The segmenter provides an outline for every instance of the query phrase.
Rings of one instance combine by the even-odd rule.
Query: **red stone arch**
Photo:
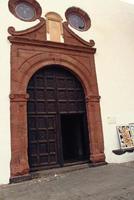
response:
[[[96,49],[92,48],[93,42],[88,43],[84,41],[77,36],[68,29],[66,24],[64,24],[64,37],[65,43],[60,43],[48,41],[43,41],[44,34],[45,28],[45,22],[42,20],[39,25],[36,25],[36,27],[32,28],[27,31],[17,32],[16,33],[14,29],[10,29],[10,33],[12,34],[9,39],[12,44],[11,47],[11,92],[10,97],[11,105],[10,103],[11,115],[11,180],[12,178],[24,175],[29,174],[28,153],[27,154],[28,145],[27,122],[27,105],[28,95],[26,92],[28,83],[33,74],[41,68],[50,65],[57,64],[71,71],[78,78],[82,85],[84,89],[86,100],[85,98],[86,103],[87,119],[90,141],[90,153],[89,157],[91,162],[96,165],[105,162],[104,148],[102,127],[100,107],[100,99],[95,68],[94,57],[95,50]]]
[[[29,59],[21,65],[18,69],[18,73],[15,74],[16,79],[19,77],[18,83],[16,80],[12,82],[12,92],[10,96],[11,100],[11,118],[12,140],[12,149],[11,172],[11,176],[23,175],[29,172],[28,158],[27,153],[27,148],[28,144],[27,139],[27,102],[28,96],[26,93],[27,86],[30,79],[35,72],[41,68],[50,65],[57,64],[68,69],[74,73],[79,79],[83,86],[86,98],[87,117],[88,123],[88,129],[91,129],[90,136],[90,148],[91,152],[90,158],[94,163],[104,161],[102,132],[101,127],[101,122],[99,104],[99,96],[95,92],[99,91],[98,90],[94,92],[93,84],[93,80],[89,78],[91,75],[90,70],[84,67],[81,63],[74,59],[68,56],[62,56],[58,55],[54,58],[49,57],[45,58],[45,54],[39,54],[41,55],[36,55]],[[96,122],[97,119],[97,124]]]
[[[45,54],[38,54],[40,55],[35,55],[35,56],[30,58],[24,63],[23,63],[19,69],[20,72],[19,81],[20,84],[18,86],[17,91],[21,91],[25,93],[27,88],[28,83],[33,74],[41,68],[50,65],[58,65],[62,67],[66,68],[74,73],[77,77],[83,86],[85,94],[85,96],[91,96],[93,93],[92,82],[90,81],[93,81],[89,79],[90,73],[90,71],[80,62],[76,59],[70,57],[70,56],[65,55],[59,56],[57,54],[55,58],[54,55],[51,59],[51,57],[47,57],[47,59]],[[85,69],[83,72],[83,68]],[[33,62],[36,61],[35,63]]]

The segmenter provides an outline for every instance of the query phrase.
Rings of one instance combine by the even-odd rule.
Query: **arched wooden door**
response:
[[[50,168],[56,166],[63,166],[67,163],[71,163],[80,161],[85,160],[89,157],[89,150],[88,146],[89,142],[88,135],[86,118],[85,97],[83,89],[78,79],[69,71],[60,66],[53,65],[41,69],[36,72],[32,77],[29,82],[27,90],[30,96],[27,107],[28,109],[27,113],[28,117],[28,146],[29,164],[31,170],[37,170],[46,168]]]

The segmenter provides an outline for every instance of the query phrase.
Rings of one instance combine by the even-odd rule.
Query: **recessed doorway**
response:
[[[62,140],[62,144],[63,158],[64,164],[66,163],[70,163],[84,160],[88,159],[88,152],[89,154],[88,147],[88,142],[87,131],[85,125],[86,121],[84,121],[84,115],[82,114],[64,114],[62,115],[61,116],[61,126]]]
[[[27,91],[30,97],[28,103],[27,110],[28,108],[28,151],[30,170],[33,171],[48,168],[64,166],[67,163],[79,162],[84,160],[89,159],[89,141],[87,127],[86,116],[85,97],[83,88],[79,80],[71,72],[67,70],[63,67],[56,65],[50,65],[52,66],[45,67],[37,71],[33,76],[29,82],[28,86]]]

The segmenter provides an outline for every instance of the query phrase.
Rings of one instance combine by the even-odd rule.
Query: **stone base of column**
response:
[[[91,154],[90,159],[91,163],[97,164],[98,163],[102,163],[100,162],[105,163],[105,157],[104,153],[100,153],[98,154]]]

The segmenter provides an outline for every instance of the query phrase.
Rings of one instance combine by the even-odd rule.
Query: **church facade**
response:
[[[134,136],[133,135],[134,125],[133,110],[134,106],[133,99],[133,52],[134,46],[133,37],[134,5],[121,1],[97,1],[91,2],[64,1],[58,0],[54,6],[52,1],[32,0],[23,0],[25,1],[12,0],[3,2],[2,7],[5,11],[2,15],[1,19],[1,56],[0,63],[1,67],[0,82],[2,94],[0,98],[1,102],[1,124],[0,128],[1,134],[0,156],[2,161],[0,173],[1,177],[0,184],[11,182],[22,177],[30,177],[30,173],[36,171],[79,164],[88,163],[92,166],[109,163],[117,163],[133,161]]]

